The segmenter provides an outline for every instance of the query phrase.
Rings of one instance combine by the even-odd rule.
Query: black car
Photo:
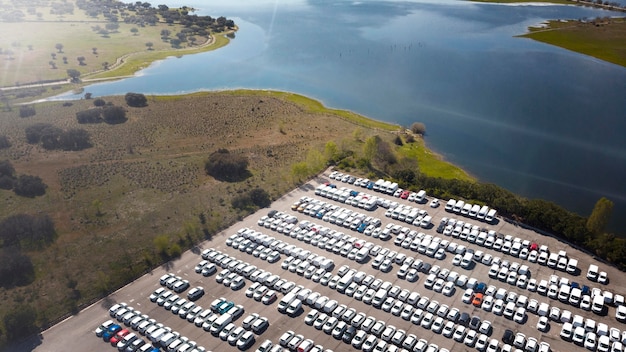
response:
[[[480,328],[481,321],[479,317],[475,316],[471,318],[469,325],[470,328],[474,330],[478,330],[479,326]]]
[[[443,222],[439,224],[436,230],[439,233],[443,233],[444,230],[446,225]]]
[[[342,339],[344,343],[350,344],[352,340],[356,334],[358,330],[353,326],[350,326],[349,328],[345,330],[343,334]]]
[[[431,264],[427,263],[423,263],[419,270],[423,273],[426,274],[428,274],[429,273],[432,266]]]
[[[458,323],[466,327],[468,326],[470,319],[470,317],[468,313],[462,312],[458,320]]]
[[[502,341],[506,344],[512,345],[512,344],[514,340],[514,334],[512,330],[508,329],[506,329],[502,337]]]

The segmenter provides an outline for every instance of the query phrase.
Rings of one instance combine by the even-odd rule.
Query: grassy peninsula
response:
[[[553,45],[594,57],[609,62],[626,67],[626,18],[610,18],[606,17],[587,21],[573,20],[564,21],[556,20],[549,21],[546,26],[530,28],[530,32],[521,36]]]

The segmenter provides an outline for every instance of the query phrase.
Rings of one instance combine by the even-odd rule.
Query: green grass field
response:
[[[573,51],[587,55],[622,66],[626,66],[626,20],[623,18],[614,18],[614,19],[602,21],[595,23],[590,22],[586,23],[577,21],[549,21],[547,28],[531,28],[529,33],[520,36],[557,46]]]

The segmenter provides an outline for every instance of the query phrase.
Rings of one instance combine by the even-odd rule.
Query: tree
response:
[[[83,56],[81,56],[77,57],[77,59],[78,63],[79,61],[79,65],[84,66],[85,64],[85,60],[87,59]]]
[[[250,192],[250,198],[253,204],[261,208],[269,207],[270,203],[271,205],[271,200],[269,195],[264,189],[260,188],[256,188],[251,191]]]
[[[64,48],[63,44],[59,43],[58,42],[55,46],[56,50],[57,48],[58,53],[62,53],[63,51],[63,46]]]
[[[221,181],[234,182],[243,180],[251,175],[247,169],[248,165],[248,159],[244,156],[230,153],[227,149],[219,149],[211,154],[205,164],[205,170],[207,174]]]
[[[108,70],[109,68],[109,63],[106,61],[102,63],[103,68],[104,70]]]
[[[293,176],[295,180],[301,181],[307,177],[309,173],[308,167],[306,162],[299,162],[292,165],[291,170],[292,178]]]
[[[421,135],[424,135],[426,131],[425,125],[423,123],[419,122],[416,122],[412,124],[410,128],[413,133]]]
[[[65,56],[63,56],[62,59],[64,64],[68,64],[68,58]]]
[[[17,195],[32,198],[45,194],[47,186],[40,177],[36,176],[28,175],[21,175],[18,179],[14,186],[13,190]]]
[[[51,69],[55,69],[57,68],[55,62],[53,61],[49,61],[49,65],[51,66]]]
[[[23,106],[20,106],[19,116],[23,118],[33,116],[37,113],[36,112],[35,107],[31,105],[21,105]]]
[[[63,150],[67,150],[76,151],[86,149],[92,146],[89,133],[83,129],[69,129],[61,134],[59,141],[60,146]]]
[[[93,47],[92,49],[92,53],[95,55],[97,55],[97,47]]]
[[[153,43],[151,42],[146,42],[145,44],[148,49],[149,50],[153,50],[152,47],[153,47]]]
[[[5,135],[0,135],[0,149],[10,148],[11,144],[7,136]]]
[[[166,29],[162,29],[160,33],[160,34],[162,38],[162,39],[166,39],[171,35],[171,31]]]
[[[14,286],[23,286],[31,283],[34,279],[34,268],[31,260],[28,256],[21,253],[18,247],[10,247],[6,246],[0,252],[0,286],[7,288]]]
[[[170,42],[171,46],[175,48],[179,48],[181,44],[181,40],[177,38],[174,38],[170,40]]]
[[[4,324],[6,331],[8,341],[16,341],[37,331],[36,319],[37,315],[35,309],[29,305],[22,304],[14,307],[4,316]]]
[[[100,98],[96,98],[93,102],[94,106],[100,107],[105,105],[106,103],[104,99]]]
[[[119,27],[119,24],[115,22],[110,22],[105,25],[105,28],[110,31],[117,31]]]
[[[67,72],[68,76],[70,77],[72,81],[78,81],[81,74],[78,70],[74,69],[68,69]]]
[[[0,161],[0,176],[5,176],[14,177],[15,170],[13,166],[9,160],[2,160],[4,161]]]
[[[125,122],[127,120],[125,108],[118,106],[106,106],[102,111],[102,115],[105,122],[111,124],[117,124]]]
[[[130,106],[135,107],[142,107],[147,106],[147,99],[144,94],[139,93],[135,93],[129,92],[130,93],[126,93],[125,98],[126,103]]]
[[[132,32],[134,36],[138,35],[139,30],[135,27],[132,27],[130,30],[131,34]]]
[[[607,198],[603,197],[597,201],[592,212],[587,220],[586,224],[586,228],[592,233],[598,235],[603,233],[610,219],[612,212],[614,203]]]

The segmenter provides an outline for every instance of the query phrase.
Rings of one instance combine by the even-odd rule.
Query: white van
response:
[[[472,263],[473,259],[473,254],[468,252],[469,253],[465,253],[461,261],[461,267],[468,269]]]
[[[482,206],[477,215],[477,218],[481,220],[484,220],[489,210],[489,207],[487,206]]]
[[[215,336],[217,336],[225,326],[232,322],[232,316],[227,313],[222,315],[214,321],[210,329],[211,334]]]
[[[486,216],[485,217],[485,221],[490,223],[494,221],[497,214],[497,211],[494,209],[490,209]]]
[[[452,212],[456,204],[456,200],[454,199],[449,199],[445,206],[445,210],[449,212]]]
[[[363,263],[365,261],[369,254],[369,248],[365,247],[361,247],[355,256],[355,260],[359,263]]]
[[[465,206],[465,202],[461,200],[458,200],[454,206],[453,211],[456,213],[460,213],[464,206]]]
[[[469,212],[469,216],[473,217],[477,217],[478,213],[479,212],[481,208],[480,205],[474,204],[476,205],[473,205]]]
[[[466,203],[461,210],[461,214],[464,215],[469,215],[469,213],[472,207],[472,204],[470,203]]]
[[[383,289],[379,289],[376,293],[372,301],[372,305],[377,308],[380,308],[387,297],[388,293],[387,294],[387,290]]]
[[[587,272],[587,277],[589,280],[596,281],[598,277],[599,269],[597,265],[591,264],[590,265]]]
[[[578,260],[573,258],[570,258],[567,264],[566,271],[571,274],[575,274],[577,271]]]
[[[420,223],[420,227],[424,228],[428,228],[431,224],[432,217],[428,215],[424,217]]]
[[[424,202],[426,194],[427,193],[423,190],[420,190],[417,194],[415,202],[420,203]]]

